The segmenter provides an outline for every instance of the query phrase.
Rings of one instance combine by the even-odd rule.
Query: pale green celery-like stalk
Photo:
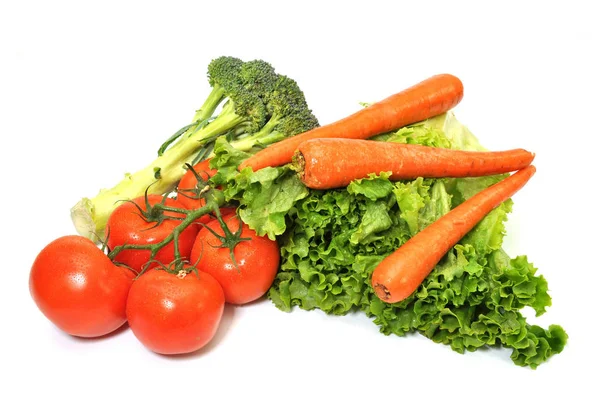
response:
[[[111,212],[124,200],[130,200],[144,195],[147,189],[149,194],[163,194],[174,188],[186,171],[185,164],[193,160],[197,151],[203,146],[205,141],[222,134],[239,124],[243,119],[234,112],[233,106],[226,106],[216,119],[197,131],[192,127],[170,148],[146,167],[132,174],[126,174],[125,178],[112,188],[108,189],[102,189],[94,198],[82,198],[71,210],[71,217],[77,233],[94,241],[98,241],[104,239],[106,225]],[[196,114],[194,119],[198,120],[202,115]]]

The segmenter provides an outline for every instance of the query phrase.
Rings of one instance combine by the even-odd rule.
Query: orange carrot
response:
[[[306,141],[300,145],[293,159],[294,165],[305,185],[313,189],[329,189],[347,186],[353,180],[368,177],[369,173],[391,172],[390,180],[413,179],[419,177],[471,177],[498,174],[519,170],[531,164],[534,158],[534,154],[523,149],[491,152],[465,151],[430,147],[419,145],[340,138],[322,138]]]
[[[536,171],[534,166],[530,165],[473,196],[416,234],[397,250],[387,257],[374,269],[371,282],[375,292],[380,299],[389,303],[394,303],[404,300],[413,293],[434,268],[441,258],[492,210],[510,197],[526,184]]]
[[[365,139],[381,133],[388,132],[402,127],[446,112],[458,104],[463,96],[463,84],[457,77],[447,74],[440,74],[425,80],[420,83],[369,106],[341,120],[297,135],[271,145],[245,160],[240,166],[240,170],[246,167],[250,167],[255,171],[270,166],[279,166],[290,162],[295,151],[302,142],[315,138],[344,138]]]

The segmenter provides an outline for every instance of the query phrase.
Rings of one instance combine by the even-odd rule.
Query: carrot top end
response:
[[[303,155],[300,151],[296,151],[293,156],[292,158],[291,169],[295,171],[301,179],[304,177],[305,169],[305,163],[306,165],[305,159]]]

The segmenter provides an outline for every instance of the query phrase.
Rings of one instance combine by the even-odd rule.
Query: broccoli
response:
[[[277,74],[270,64],[261,60],[244,62],[237,58],[224,56],[212,60],[208,66],[208,81],[212,89],[202,105],[196,112],[191,123],[182,128],[166,140],[158,150],[158,157],[146,167],[132,174],[127,174],[124,179],[112,188],[102,190],[93,199],[83,198],[71,210],[71,217],[78,233],[91,239],[98,240],[103,238],[105,226],[109,216],[122,200],[129,200],[143,195],[146,190],[151,194],[162,194],[171,191],[186,171],[185,163],[193,164],[213,156],[214,140],[224,135],[231,145],[241,150],[249,152],[318,126],[318,122],[306,103],[305,97],[296,82],[289,77]]]
[[[263,100],[272,92],[278,79],[278,75],[275,72],[274,68],[268,63],[262,60],[253,60],[243,64],[240,69],[240,77],[241,83],[246,90],[254,92]]]
[[[266,104],[268,120],[258,132],[250,134],[244,134],[238,135],[231,145],[236,148],[247,152],[256,146],[264,147],[290,136],[313,129],[319,125],[316,118],[308,107],[303,93],[300,89],[295,81],[286,76],[280,75],[274,83],[268,87],[271,89],[266,97]]]
[[[211,61],[208,66],[208,80],[212,90],[199,110],[198,109],[191,123],[201,122],[211,117],[217,108],[223,101],[228,96],[237,91],[240,83],[239,78],[242,65],[244,64],[242,60],[234,57],[220,57]]]

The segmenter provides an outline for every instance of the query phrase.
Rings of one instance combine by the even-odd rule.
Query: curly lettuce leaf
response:
[[[363,195],[369,199],[375,200],[387,197],[393,191],[393,186],[389,179],[391,172],[383,172],[378,175],[374,174],[370,174],[368,178],[352,181],[347,188],[348,192],[355,195],[359,194]]]
[[[308,190],[297,176],[295,172],[288,167],[269,167],[253,172],[248,168],[238,172],[237,168],[241,162],[250,155],[231,146],[225,139],[220,138],[216,141],[214,150],[216,157],[210,162],[212,168],[217,167],[219,172],[210,180],[216,185],[220,185],[225,187],[223,191],[227,200],[239,202],[240,206],[239,214],[242,220],[260,236],[268,235],[271,240],[275,240],[277,236],[282,234],[286,228],[285,216],[290,212],[296,202],[308,195]]]
[[[249,168],[244,169],[236,178],[237,186],[243,188],[242,194],[239,199],[245,206],[240,207],[239,214],[242,220],[252,228],[260,236],[268,235],[269,239],[274,240],[285,231],[286,227],[285,217],[296,202],[308,194],[308,190],[297,177],[295,172],[287,168],[274,168],[268,167],[253,173]]]
[[[224,136],[220,136],[215,142],[215,145],[213,151],[215,155],[210,161],[210,167],[213,169],[217,169],[217,173],[210,180],[217,186],[227,186],[226,184],[232,182],[238,173],[237,167],[251,155],[231,146]],[[231,188],[238,189],[234,184]]]

